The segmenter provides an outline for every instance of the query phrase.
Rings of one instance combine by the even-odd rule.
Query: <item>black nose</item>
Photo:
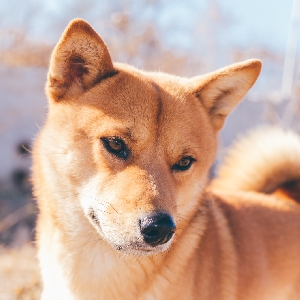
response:
[[[159,213],[153,214],[145,217],[140,220],[140,229],[146,243],[154,247],[155,246],[168,242],[172,237],[176,229],[176,227],[171,217],[168,214]]]

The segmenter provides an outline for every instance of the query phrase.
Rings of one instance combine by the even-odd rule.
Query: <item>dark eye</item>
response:
[[[128,157],[130,153],[130,152],[125,143],[121,138],[115,137],[109,137],[107,138],[101,138],[102,141],[104,146],[108,152],[124,160],[126,160]]]
[[[189,169],[196,160],[193,157],[189,156],[184,156],[186,157],[182,157],[177,163],[172,166],[172,170],[179,171],[185,171]]]

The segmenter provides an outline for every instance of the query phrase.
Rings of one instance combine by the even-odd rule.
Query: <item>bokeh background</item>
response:
[[[203,74],[232,63],[251,58],[260,58],[263,62],[263,71],[258,81],[243,101],[229,118],[220,135],[220,150],[217,162],[234,138],[261,124],[277,124],[300,132],[299,111],[300,83],[299,54],[300,18],[300,0],[188,0],[184,1],[174,0],[43,0],[2,0],[0,4],[0,261],[0,299],[38,299],[40,284],[35,258],[35,248],[27,245],[33,240],[36,209],[31,193],[30,176],[31,157],[30,152],[33,140],[44,120],[47,109],[47,101],[44,90],[50,53],[62,32],[72,18],[79,17],[88,21],[106,42],[114,60],[132,64],[139,68],[164,71],[183,76],[191,76]]]

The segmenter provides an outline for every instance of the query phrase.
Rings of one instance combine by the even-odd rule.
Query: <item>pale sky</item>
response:
[[[255,41],[265,45],[277,48],[280,50],[285,49],[290,23],[293,1],[291,0],[249,0],[245,1],[241,0],[240,1],[234,0],[224,0],[219,3],[224,7],[224,11],[227,11],[236,18],[235,26],[233,26],[231,30],[234,37],[240,41],[240,43],[246,44],[251,41]]]
[[[255,44],[262,45],[283,52],[285,48],[290,25],[293,2],[292,0],[220,0],[216,2],[220,5],[223,14],[229,21],[229,25],[222,29],[222,38],[229,40],[240,46],[247,46]],[[184,26],[188,27],[191,22],[197,18],[207,18],[203,14],[207,6],[212,0],[191,0],[184,2],[180,1],[171,3],[166,1],[164,7],[165,11],[161,17],[161,22],[168,23],[170,27],[176,27],[182,32],[181,40],[189,43],[189,38],[183,30]],[[193,26],[188,29],[193,31]]]

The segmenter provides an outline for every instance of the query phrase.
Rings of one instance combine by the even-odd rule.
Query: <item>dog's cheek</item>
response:
[[[207,176],[202,173],[201,170],[195,169],[189,174],[177,181],[175,194],[176,196],[176,204],[177,212],[176,210],[177,220],[177,227],[181,228],[183,222],[186,226],[186,222],[185,220],[189,218],[199,206],[199,202],[203,198],[200,196],[204,193],[204,189],[207,183]]]
[[[99,189],[99,185],[101,185],[101,181],[98,177],[100,176],[95,176],[88,181],[84,183],[82,187],[80,189],[79,196],[80,204],[86,217],[92,217],[92,214],[97,212],[100,208],[99,207],[100,200]],[[95,217],[97,217],[96,214]]]

